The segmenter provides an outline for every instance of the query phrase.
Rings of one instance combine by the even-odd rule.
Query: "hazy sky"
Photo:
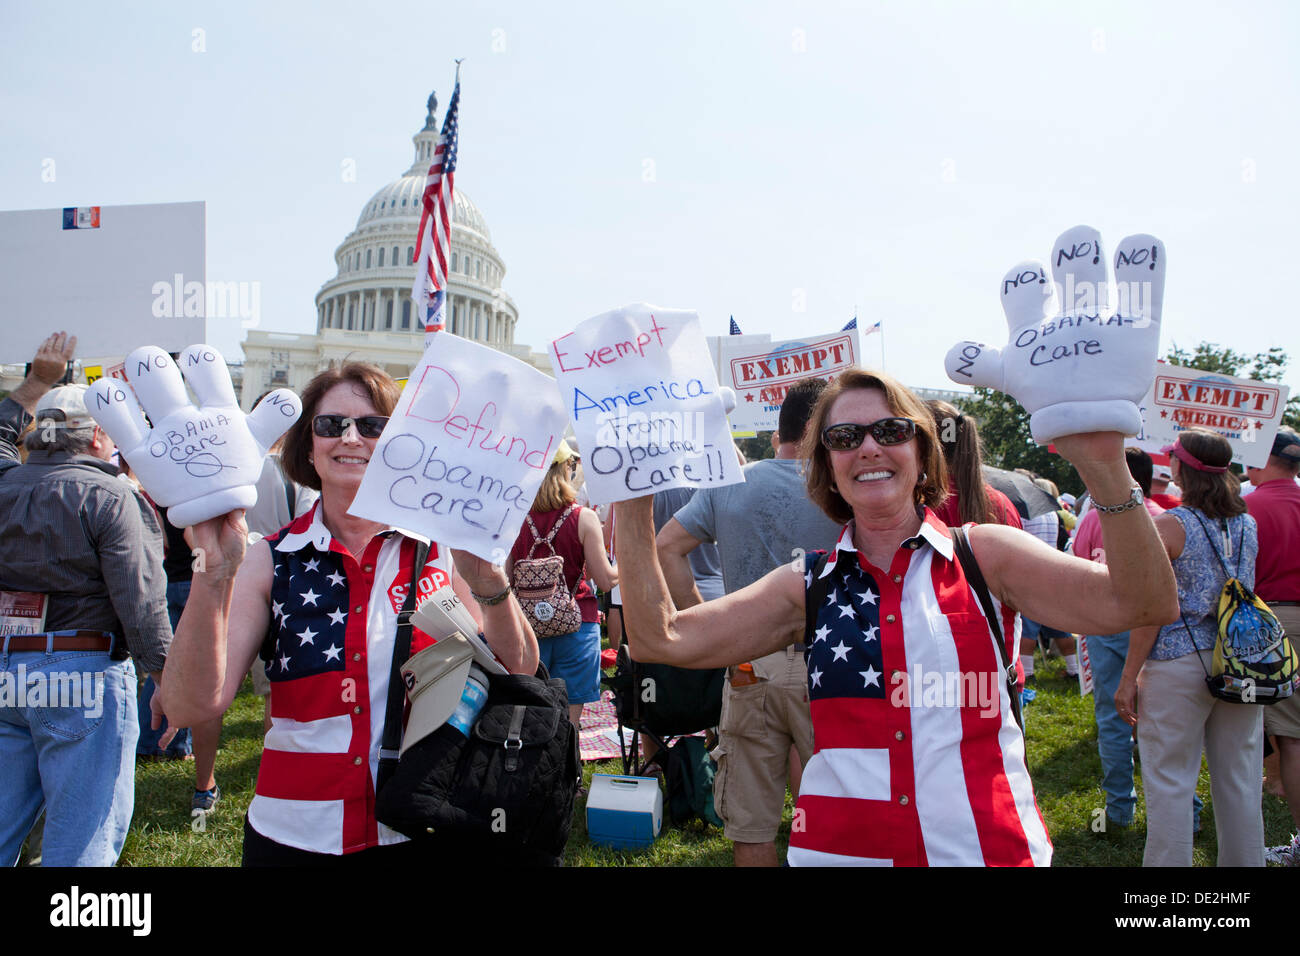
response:
[[[1112,248],[1125,234],[1148,231],[1164,239],[1170,259],[1162,347],[1208,339],[1251,353],[1279,344],[1293,353],[1288,383],[1300,388],[1300,341],[1295,310],[1273,286],[1296,272],[1300,93],[1300,6],[1293,3],[674,3],[6,3],[0,13],[0,209],[205,200],[208,278],[261,282],[262,329],[313,331],[315,292],[335,273],[333,254],[370,196],[408,168],[430,89],[448,103],[455,57],[463,57],[459,185],[483,211],[508,271],[503,284],[521,311],[517,339],[539,349],[586,317],[634,300],[699,310],[707,334],[724,334],[731,313],[745,330],[786,338],[837,330],[857,311],[862,325],[883,321],[885,367],[915,386],[946,386],[941,357],[956,339],[1005,340],[996,288],[1004,271],[1025,257],[1046,257],[1053,237],[1076,222],[1097,226]],[[238,321],[212,326],[209,339],[237,359]],[[880,362],[880,336],[865,340],[868,363]],[[57,180],[42,182],[43,159],[57,160]]]

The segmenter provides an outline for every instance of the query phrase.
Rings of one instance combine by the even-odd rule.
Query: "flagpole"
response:
[[[422,195],[419,233],[417,237],[416,274],[412,289],[413,312],[425,329],[424,344],[426,351],[438,333],[445,328],[448,271],[445,264],[449,256],[452,230],[452,211],[448,208],[452,196],[456,149],[458,137],[459,73],[463,58],[455,59],[456,69],[452,97],[439,134]],[[446,241],[447,249],[439,247],[440,240]],[[435,248],[438,255],[438,267],[434,262]],[[431,179],[437,169],[437,180]],[[431,195],[435,187],[439,195]]]
[[[881,347],[881,371],[884,372],[885,370],[884,337],[883,322],[880,323]]]

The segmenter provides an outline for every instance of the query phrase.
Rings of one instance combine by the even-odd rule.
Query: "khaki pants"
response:
[[[1291,697],[1265,707],[1264,723],[1265,733],[1269,735],[1300,739],[1300,694],[1293,693]],[[1286,634],[1294,646],[1300,643],[1300,606],[1284,605],[1270,605],[1278,618]]]
[[[790,750],[793,743],[805,765],[812,753],[813,739],[804,654],[788,649],[755,661],[755,672],[771,673],[771,677],[740,688],[724,684],[719,745],[711,752],[718,765],[714,781],[714,808],[724,822],[724,835],[730,840],[746,843],[766,843],[775,841],[783,815]]]
[[[1143,866],[1191,866],[1193,840],[1190,808],[1200,767],[1202,748],[1208,759],[1218,842],[1218,866],[1263,866],[1262,775],[1263,705],[1224,702],[1212,696],[1205,684],[1206,670],[1212,665],[1212,651],[1200,651],[1170,660],[1147,660],[1138,678],[1138,734],[1147,816],[1147,836]]]

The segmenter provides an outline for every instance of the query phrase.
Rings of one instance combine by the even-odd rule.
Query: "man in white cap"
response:
[[[12,865],[38,814],[45,808],[43,863],[50,866],[112,865],[120,854],[133,813],[135,752],[138,729],[135,672],[127,652],[159,680],[171,635],[166,609],[160,526],[152,509],[129,483],[118,480],[114,444],[87,413],[83,384],[52,388],[36,402],[34,427],[25,440],[29,461],[0,474],[0,609],[0,694],[0,863]]]

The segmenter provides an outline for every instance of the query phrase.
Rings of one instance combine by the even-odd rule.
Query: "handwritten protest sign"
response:
[[[576,330],[550,343],[550,352],[565,407],[584,455],[588,489],[593,502],[610,503],[673,488],[722,486],[743,481],[728,429],[717,381],[697,313],[636,304],[587,319]]]
[[[417,532],[447,546],[464,549],[484,559],[501,563],[512,546],[554,456],[566,417],[554,380],[517,359],[449,333],[440,332],[412,372],[392,417],[379,439],[350,513]]]
[[[859,360],[860,352],[855,329],[816,338],[755,344],[721,341],[719,382],[736,390],[737,407],[730,417],[733,429],[776,430],[780,407],[789,388],[799,380],[812,377],[830,379]]]
[[[1141,405],[1143,428],[1136,443],[1146,451],[1156,451],[1173,442],[1184,429],[1195,426],[1205,427],[1224,436],[1233,448],[1233,460],[1245,466],[1262,467],[1266,465],[1272,443],[1285,411],[1289,387],[1280,383],[1261,382],[1158,362],[1153,383]]]

